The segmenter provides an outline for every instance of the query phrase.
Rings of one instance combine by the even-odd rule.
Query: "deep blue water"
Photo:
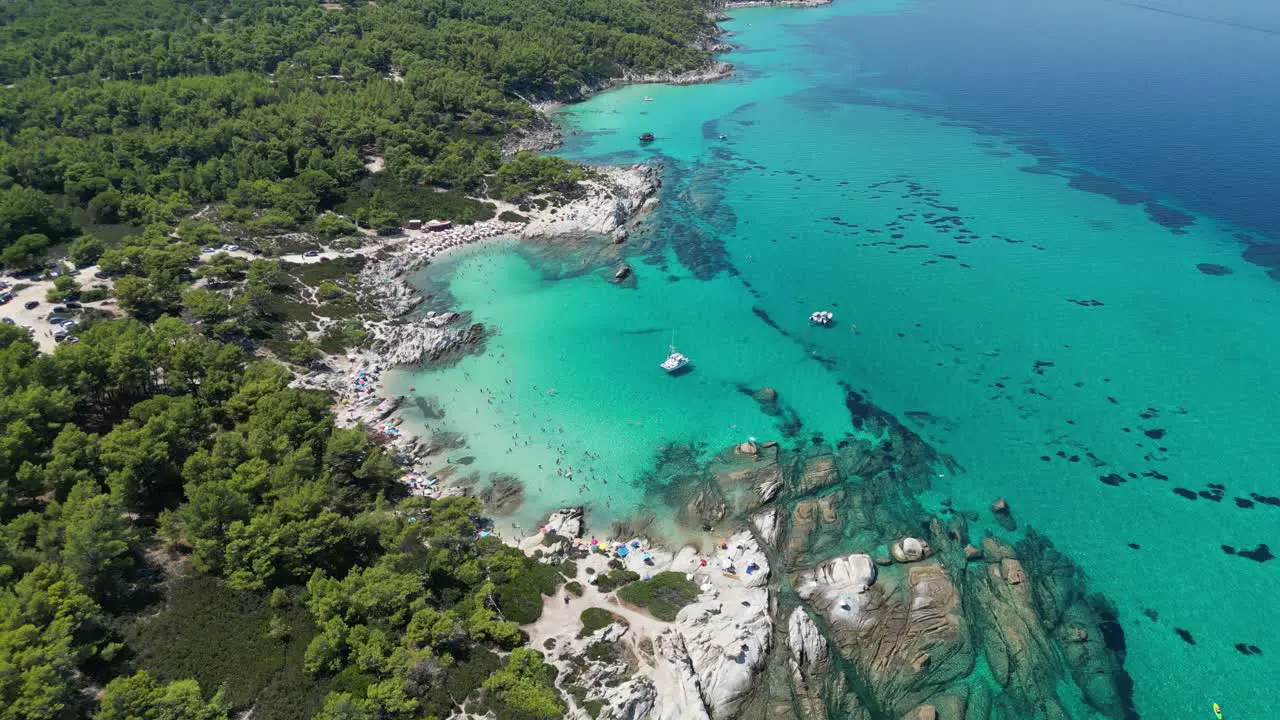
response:
[[[1134,4],[1104,0],[1025,2],[1021,0],[922,0],[916,12],[840,18],[824,26],[804,28],[806,32],[845,35],[853,41],[838,48],[849,64],[876,69],[874,77],[849,75],[850,93],[875,96],[883,89],[920,91],[919,107],[1013,133],[1025,132],[1049,143],[1093,171],[1276,241],[1280,239],[1280,205],[1272,197],[1280,187],[1280,3],[1264,0],[1147,0]]]

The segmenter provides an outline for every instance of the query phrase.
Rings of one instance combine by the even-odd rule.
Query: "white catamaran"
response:
[[[668,357],[659,366],[669,373],[673,373],[685,367],[690,363],[690,359],[677,351],[674,346],[674,332],[673,334]]]

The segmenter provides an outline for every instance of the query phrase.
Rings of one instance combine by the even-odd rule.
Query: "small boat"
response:
[[[728,136],[727,135],[722,133],[718,135],[718,139],[722,141],[727,140]]]
[[[834,320],[834,314],[829,311],[816,311],[810,315],[809,319],[811,323],[826,326],[830,325]]]
[[[674,345],[670,349],[670,353],[666,360],[661,363],[660,367],[669,373],[673,373],[685,367],[690,363],[690,359],[675,350]]]
[[[653,98],[649,96],[645,96],[643,99],[644,102],[652,102]]]
[[[639,138],[640,142],[644,143],[648,143],[652,142],[656,139],[654,134],[650,132],[647,132],[640,135]]]
[[[691,362],[690,359],[677,351],[674,346],[674,333],[673,331],[669,348],[669,354],[666,360],[661,363],[660,367],[669,373],[674,373],[685,367]]]

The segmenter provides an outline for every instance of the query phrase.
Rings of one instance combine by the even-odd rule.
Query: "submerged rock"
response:
[[[803,461],[793,488],[794,494],[801,495],[825,489],[839,482],[840,478],[839,472],[833,455],[824,453],[812,456]]]
[[[488,512],[500,516],[512,514],[522,506],[525,499],[523,485],[513,476],[502,474],[494,474],[492,483],[478,494]]]
[[[1006,531],[1012,531],[1016,529],[1017,525],[1011,513],[1010,507],[1005,499],[1002,497],[996,500],[991,506],[991,510],[997,521]]]

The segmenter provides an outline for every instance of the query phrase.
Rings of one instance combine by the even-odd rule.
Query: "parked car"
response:
[[[25,303],[24,308],[28,310],[31,310],[39,306],[39,301],[32,300]]]
[[[236,244],[225,244],[222,249],[229,251],[236,251],[240,250],[240,245]]]
[[[74,344],[79,342],[80,338],[77,336],[68,336],[65,341],[69,344]]]
[[[53,338],[55,341],[60,343],[64,341],[70,335],[65,331],[60,331],[56,331],[53,335]]]
[[[12,325],[16,324],[12,318],[4,317],[5,318],[0,318],[0,322],[7,324]]]
[[[304,257],[318,257],[320,253],[316,250],[309,250],[304,253]]]
[[[48,323],[52,325],[60,325],[70,319],[70,318],[63,316],[50,315],[46,318]]]
[[[78,325],[78,321],[73,319],[69,319],[59,324],[64,328],[69,328]]]
[[[5,304],[11,300],[13,296],[7,293],[0,293],[0,305]]]
[[[76,301],[72,301],[66,303],[65,307],[69,309],[80,309],[83,307],[81,303]]]
[[[213,247],[205,247],[201,248],[200,252],[204,254],[214,253],[217,250]]]
[[[65,306],[56,306],[52,308],[52,313],[64,313],[69,309]]]

